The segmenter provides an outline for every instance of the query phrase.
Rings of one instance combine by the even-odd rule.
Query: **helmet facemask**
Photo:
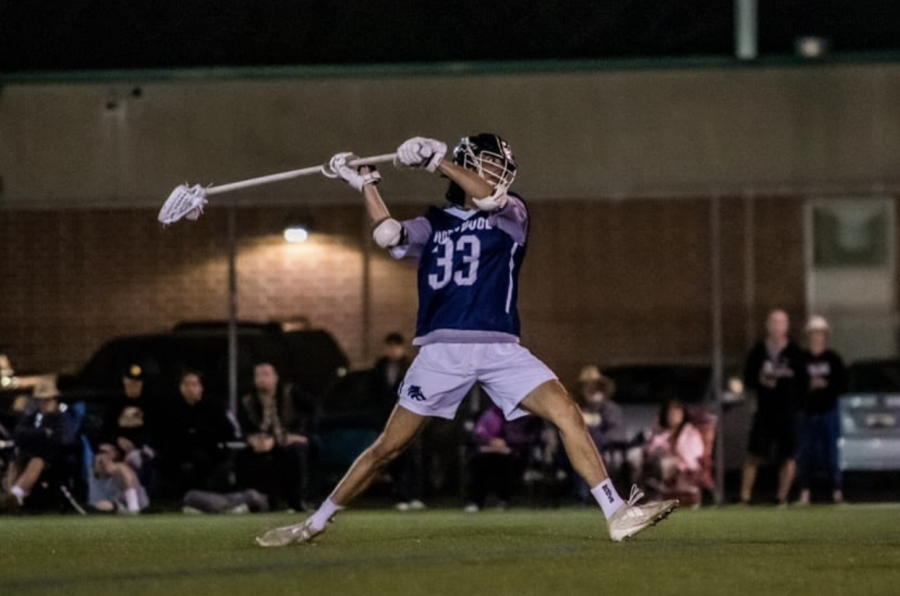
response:
[[[508,144],[499,137],[495,135],[482,134],[475,137],[467,137],[462,139],[454,151],[454,162],[463,167],[473,172],[490,184],[494,191],[489,197],[497,197],[507,192],[515,178],[517,167],[513,156]]]

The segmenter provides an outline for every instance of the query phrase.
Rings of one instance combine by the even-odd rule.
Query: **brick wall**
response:
[[[532,204],[533,226],[520,303],[525,343],[569,380],[584,362],[610,363],[650,359],[695,359],[709,357],[710,287],[709,202],[704,200],[658,200],[596,201],[560,200]],[[116,335],[166,330],[179,320],[224,319],[227,315],[226,211],[212,207],[200,221],[160,228],[151,210],[107,210],[47,212],[9,211],[0,213],[0,236],[4,258],[0,259],[0,344],[10,350],[15,365],[21,370],[76,370],[105,340]],[[368,365],[378,354],[381,339],[388,331],[399,330],[411,337],[415,319],[415,270],[410,264],[393,262],[369,242],[363,209],[355,206],[333,206],[304,213],[282,208],[239,208],[239,316],[251,320],[278,320],[305,317],[334,334],[357,366]],[[739,358],[749,340],[748,333],[771,306],[783,306],[800,318],[804,313],[802,201],[768,197],[754,202],[754,271],[746,272],[744,205],[738,198],[722,201],[725,339],[729,357]],[[302,219],[311,222],[314,232],[310,243],[288,246],[280,235],[286,223]],[[400,218],[421,212],[420,205],[395,209]],[[748,277],[755,289],[748,309]]]
[[[532,207],[534,221],[532,246],[522,279],[528,290],[521,300],[526,340],[552,363],[564,378],[571,379],[585,362],[605,364],[651,360],[708,360],[711,347],[711,269],[709,201],[703,200],[632,200],[616,202],[572,201],[563,203],[541,202]],[[805,289],[803,279],[802,202],[783,199],[761,199],[762,213],[755,213],[752,245],[758,289],[751,308],[747,309],[744,212],[741,200],[725,199],[721,202],[723,313],[726,359],[737,362],[760,326],[747,319],[761,319],[769,308],[780,305],[801,318],[804,314]],[[777,258],[779,266],[771,269],[773,247],[785,253]],[[783,238],[777,246],[771,238]]]

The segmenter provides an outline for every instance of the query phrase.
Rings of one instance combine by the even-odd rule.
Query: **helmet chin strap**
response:
[[[485,209],[479,205],[492,204],[498,204],[507,192],[509,188],[501,184],[494,185],[494,189],[492,193],[484,197],[476,197],[467,195],[458,185],[456,185],[458,200],[451,200],[451,193],[454,189],[452,187],[455,183],[451,182],[451,186],[446,195],[448,200],[454,204],[467,209]]]
[[[503,208],[506,204],[508,200],[507,191],[507,187],[504,185],[498,184],[492,194],[487,197],[479,199],[473,197],[473,202],[478,209],[482,211],[492,211]]]
[[[490,199],[491,201],[495,201],[504,195],[508,193],[508,186],[501,184],[497,184],[494,188],[494,192],[483,200]]]

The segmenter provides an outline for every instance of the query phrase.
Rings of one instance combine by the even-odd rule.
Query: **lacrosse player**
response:
[[[444,159],[448,147],[441,141],[416,136],[399,146],[395,165],[441,174],[450,180],[446,207],[431,207],[424,216],[401,222],[392,218],[376,187],[381,175],[372,166],[350,167],[353,153],[339,153],[330,160],[330,172],[364,195],[375,242],[396,257],[418,259],[419,306],[415,344],[422,347],[400,386],[398,402],[380,437],[355,461],[333,492],[313,515],[299,524],[272,529],[256,540],[260,546],[271,547],[310,541],[325,530],[330,519],[360,495],[388,464],[402,452],[431,417],[452,419],[465,395],[477,381],[509,420],[534,413],[556,425],[574,469],[584,478],[605,515],[612,540],[621,542],[661,520],[677,508],[677,500],[637,504],[644,494],[633,486],[629,500],[623,501],[610,480],[580,412],[552,371],[519,343],[519,319],[517,311],[518,277],[527,247],[529,222],[527,208],[521,197],[509,191],[518,167],[508,142],[490,133],[463,138],[453,151],[452,159]]]

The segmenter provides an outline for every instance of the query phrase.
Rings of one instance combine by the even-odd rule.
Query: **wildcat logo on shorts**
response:
[[[414,385],[410,385],[407,391],[408,398],[418,401],[426,401],[427,399],[420,386]]]

